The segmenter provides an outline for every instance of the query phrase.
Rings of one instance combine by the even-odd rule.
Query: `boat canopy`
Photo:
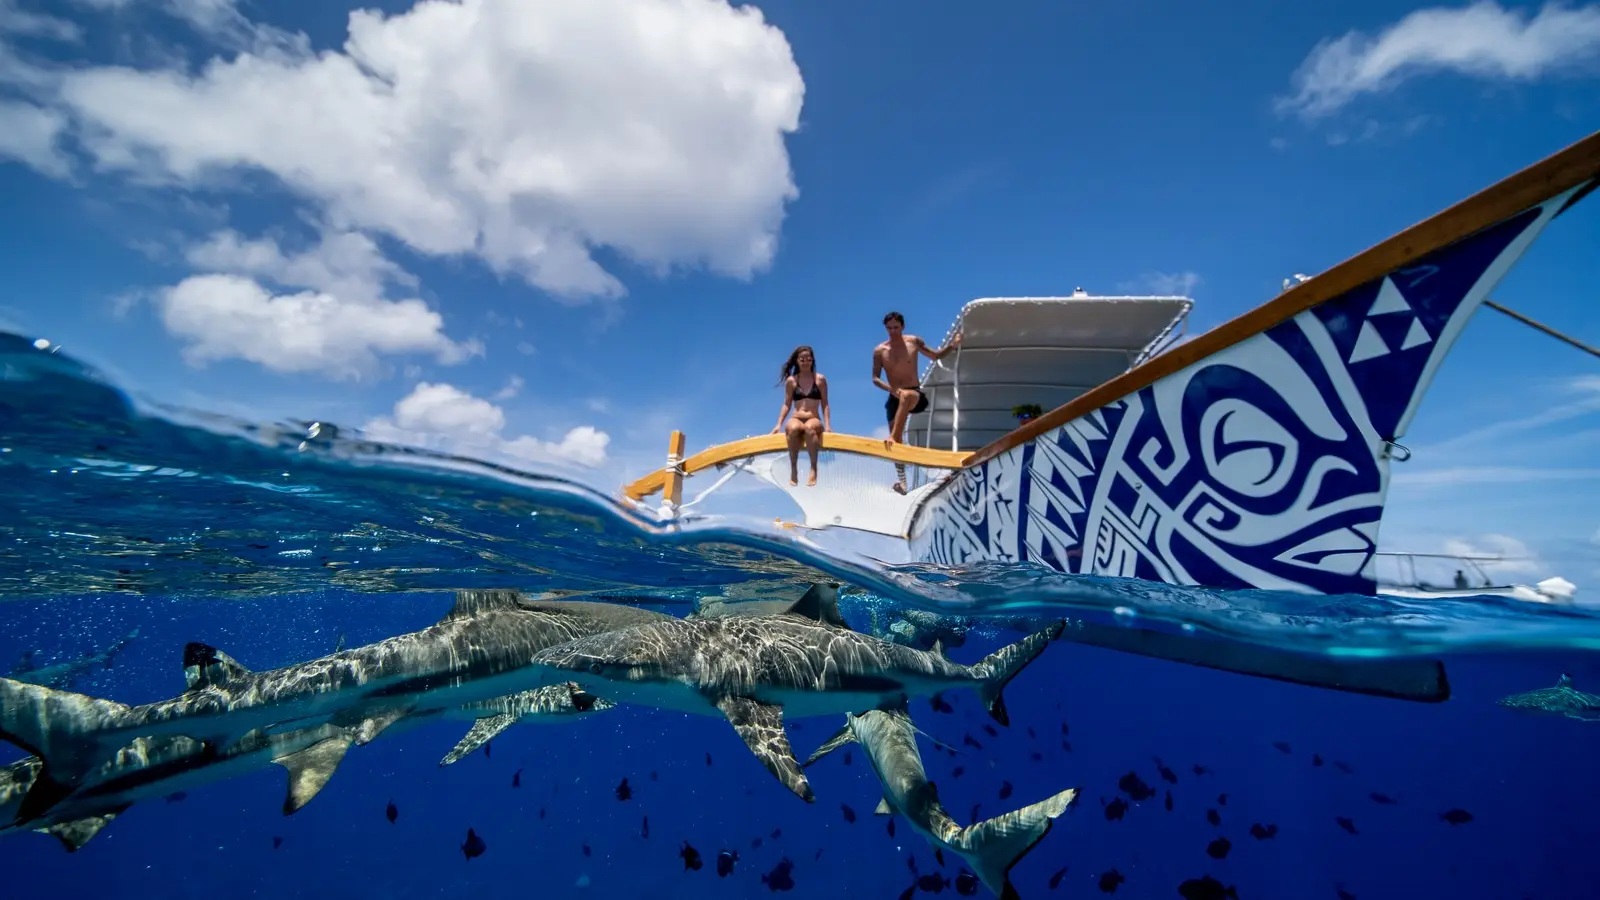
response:
[[[1182,296],[1091,296],[1079,289],[1068,297],[982,298],[965,304],[945,337],[945,343],[958,331],[964,336],[960,347],[942,360],[929,365],[920,382],[929,407],[907,419],[906,442],[941,450],[973,451],[1018,428],[1019,422],[1013,408],[1033,404],[1045,413],[1160,353],[1182,337],[1194,301]]]

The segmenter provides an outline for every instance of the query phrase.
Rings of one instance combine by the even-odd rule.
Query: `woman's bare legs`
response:
[[[805,445],[810,465],[810,472],[807,484],[812,487],[817,483],[818,471],[818,454],[820,450],[824,431],[822,421],[818,419],[811,419],[805,423],[804,431]]]
[[[791,471],[790,485],[798,485],[798,456],[802,445],[806,439],[807,423],[796,418],[790,418],[785,425],[785,431]]]

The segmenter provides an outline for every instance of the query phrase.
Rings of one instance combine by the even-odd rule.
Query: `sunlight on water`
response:
[[[9,551],[0,561],[0,596],[8,600],[110,594],[229,599],[340,589],[367,592],[410,592],[495,587],[599,593],[686,606],[707,593],[731,597],[790,596],[812,580],[841,580],[855,589],[845,602],[872,609],[913,606],[970,617],[1069,616],[1110,623],[1171,626],[1263,645],[1344,655],[1380,656],[1498,648],[1588,648],[1600,646],[1600,614],[1494,597],[1419,600],[1188,588],[1132,580],[1067,575],[1030,565],[886,565],[861,556],[828,551],[757,522],[703,516],[670,529],[649,521],[604,494],[566,476],[365,441],[315,423],[248,423],[187,411],[142,407],[98,374],[60,352],[40,349],[24,337],[0,334],[0,472],[0,505],[14,512],[0,527]]]

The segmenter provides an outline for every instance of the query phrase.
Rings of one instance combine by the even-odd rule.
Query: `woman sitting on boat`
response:
[[[823,435],[830,427],[827,379],[816,372],[814,352],[810,346],[801,345],[795,348],[783,366],[781,376],[784,388],[784,401],[774,433],[786,433],[791,471],[790,485],[798,485],[798,455],[802,445],[807,449],[810,465],[809,485],[816,485],[818,457]]]

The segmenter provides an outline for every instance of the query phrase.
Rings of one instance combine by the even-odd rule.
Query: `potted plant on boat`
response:
[[[1020,423],[1025,423],[1042,415],[1043,411],[1040,405],[1036,404],[1023,404],[1012,407],[1011,411]]]

